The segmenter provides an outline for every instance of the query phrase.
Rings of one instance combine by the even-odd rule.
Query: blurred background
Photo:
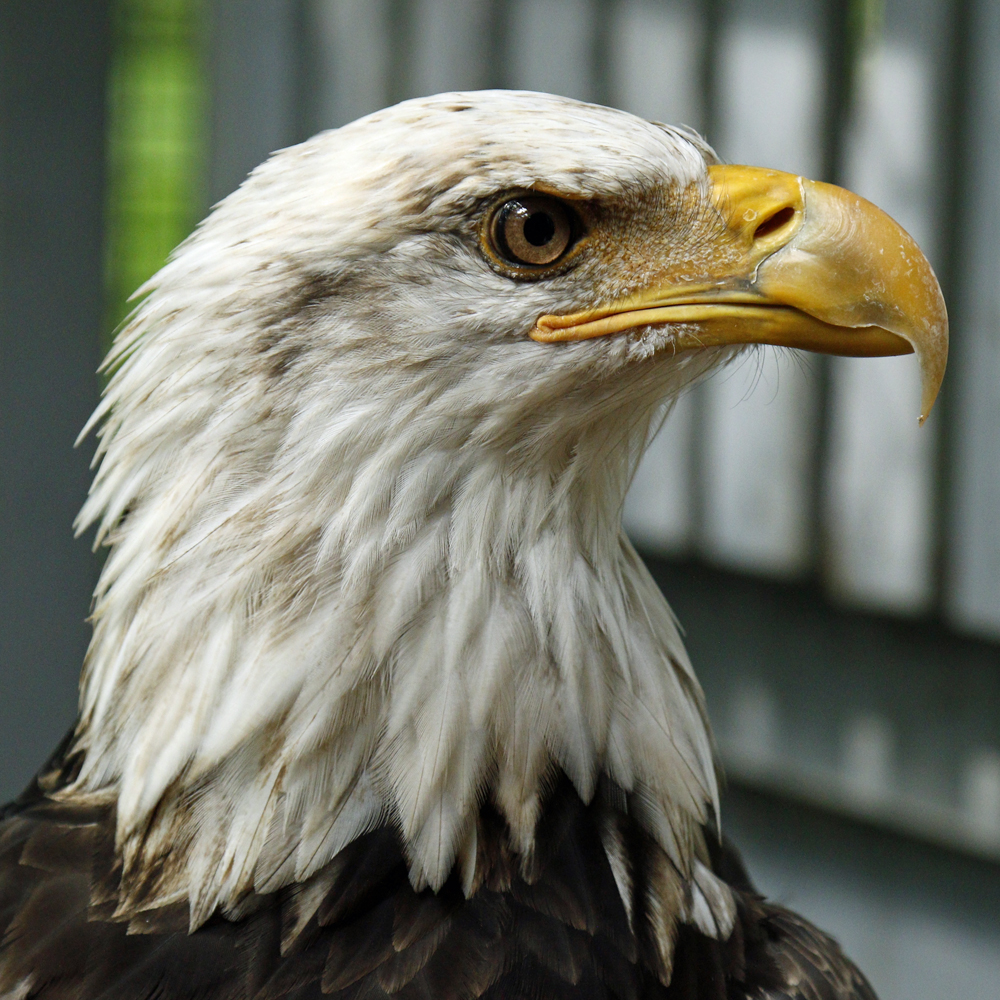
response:
[[[0,6],[0,609],[0,796],[15,795],[71,723],[98,559],[70,529],[87,487],[93,442],[71,447],[100,393],[96,368],[132,293],[206,211],[271,151],[406,97],[459,88],[510,87],[553,91],[702,130],[724,159],[790,170],[849,186],[891,212],[924,246],[943,282],[953,324],[953,360],[934,416],[918,429],[919,374],[913,358],[856,361],[762,352],[716,377],[682,402],[654,442],[628,499],[626,524],[680,617],[709,702],[727,782],[722,815],[763,890],[834,932],[887,1000],[1000,996],[1000,249],[1000,6],[992,0],[45,0],[5,0]]]

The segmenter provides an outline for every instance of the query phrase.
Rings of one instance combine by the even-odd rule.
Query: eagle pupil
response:
[[[524,235],[528,242],[537,247],[541,247],[550,242],[555,234],[556,228],[555,221],[549,213],[540,211],[531,214],[524,224]]]
[[[548,195],[516,197],[506,202],[488,218],[487,237],[497,255],[509,262],[524,268],[541,269],[558,261],[565,253],[572,241],[574,216],[571,209],[558,199]],[[528,272],[522,270],[518,276],[522,276]]]

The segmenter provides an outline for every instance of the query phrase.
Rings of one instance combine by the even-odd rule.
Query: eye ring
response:
[[[522,271],[534,271],[545,270],[560,262],[572,245],[579,228],[576,213],[560,199],[546,195],[525,194],[512,197],[503,202],[492,215],[487,229],[493,250],[502,261]]]

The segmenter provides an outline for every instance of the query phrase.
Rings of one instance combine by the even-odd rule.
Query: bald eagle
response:
[[[87,428],[99,428],[98,469],[77,526],[106,546],[75,728],[0,823],[0,989],[5,997],[126,1000],[320,998],[838,998],[874,996],[863,977],[823,932],[759,896],[721,833],[716,773],[703,697],[669,608],[620,526],[624,497],[646,443],[680,392],[757,342],[851,355],[918,354],[927,415],[944,371],[948,324],[934,273],[911,239],[878,209],[841,189],[774,171],[721,164],[699,136],[605,108],[533,93],[452,93],[403,103],[274,155],[216,209],[151,281],[109,356],[107,393]]]

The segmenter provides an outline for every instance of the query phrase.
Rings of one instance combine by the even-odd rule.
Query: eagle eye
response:
[[[525,195],[513,198],[502,204],[493,216],[490,228],[491,241],[498,256],[514,266],[534,268],[547,266],[557,262],[569,248],[574,234],[574,215],[564,203],[554,197]]]

